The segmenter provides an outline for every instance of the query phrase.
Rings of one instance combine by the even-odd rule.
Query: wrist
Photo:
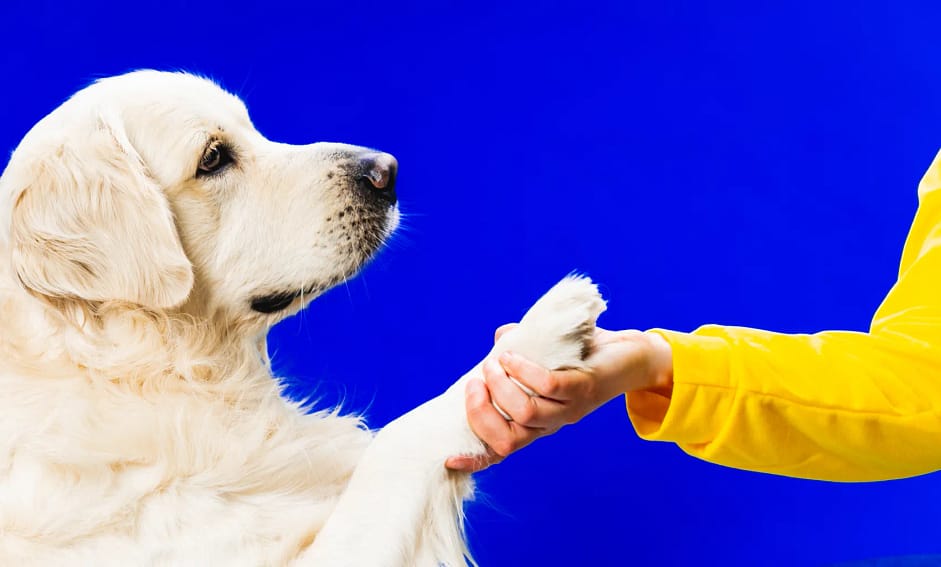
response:
[[[659,333],[647,330],[644,335],[648,343],[648,372],[647,389],[656,390],[667,390],[672,389],[673,381],[673,364],[672,349],[669,342]]]

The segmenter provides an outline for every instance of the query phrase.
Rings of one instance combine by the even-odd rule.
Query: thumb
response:
[[[519,323],[509,323],[503,325],[496,329],[494,338],[494,342],[499,341],[502,336],[507,332],[517,327]]]

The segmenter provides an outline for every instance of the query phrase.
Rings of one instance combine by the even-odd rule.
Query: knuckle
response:
[[[474,429],[472,428],[476,436],[487,446],[491,447],[496,443],[500,443],[503,434],[484,424],[484,426],[478,429]]]
[[[488,360],[483,364],[482,371],[484,377],[487,382],[492,382],[500,377],[501,371],[499,365],[495,364],[493,360]]]
[[[570,410],[564,412],[561,416],[561,422],[560,427],[563,425],[571,425],[577,423],[583,416],[581,413],[573,408],[568,409]]]
[[[475,419],[481,416],[484,412],[484,408],[482,404],[478,401],[468,402],[467,409],[467,414],[469,419]]]
[[[593,380],[587,380],[584,384],[584,389],[583,398],[590,400],[595,400],[599,395],[597,382]]]
[[[516,452],[526,446],[531,440],[527,435],[522,437],[517,437],[513,439],[510,444],[510,453]]]
[[[505,391],[501,392],[501,399],[507,403],[504,407],[512,416],[515,421],[520,421],[527,416],[529,402],[529,397],[514,385],[509,385]]]
[[[484,396],[480,394],[476,393],[471,393],[466,396],[466,406],[469,412],[478,412],[482,410],[486,404],[486,400]]]
[[[541,393],[545,396],[552,397],[560,392],[561,386],[561,381],[558,375],[554,372],[545,372],[540,381],[541,387]]]
[[[516,449],[515,444],[512,440],[507,440],[503,439],[489,445],[491,448],[499,457],[504,458],[510,454]]]
[[[536,407],[531,398],[527,402],[519,406],[514,416],[514,420],[522,425],[528,425],[532,423],[536,417]]]
[[[489,413],[496,411],[489,402],[481,402],[473,405],[469,405],[466,409],[467,417],[468,421],[477,422],[484,421]]]

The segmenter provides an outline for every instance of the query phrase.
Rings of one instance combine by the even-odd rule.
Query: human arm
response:
[[[669,397],[645,390],[627,394],[627,407],[636,431],[643,439],[673,441],[691,455],[724,465],[782,475],[838,481],[865,481],[913,476],[941,469],[941,194],[941,161],[937,158],[919,185],[920,206],[904,249],[898,279],[873,318],[868,334],[834,331],[808,335],[789,335],[735,327],[705,326],[690,334],[658,330],[671,344],[675,381]]]
[[[690,334],[667,331],[654,331],[669,342],[672,356],[673,388],[626,390],[628,410],[637,432],[646,439],[676,442],[685,451],[702,459],[735,467],[790,476],[841,481],[877,480],[918,475],[941,468],[941,195],[941,167],[937,158],[919,186],[920,207],[904,250],[898,281],[875,315],[869,333],[828,332],[811,335],[787,335],[734,327],[706,326]],[[501,390],[491,390],[497,402],[503,404]]]

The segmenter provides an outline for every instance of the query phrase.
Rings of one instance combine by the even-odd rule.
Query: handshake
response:
[[[633,330],[611,331],[597,328],[583,369],[548,369],[510,351],[484,361],[482,369],[483,380],[471,380],[467,383],[465,400],[468,420],[473,431],[488,446],[488,454],[483,457],[453,456],[445,462],[449,469],[467,472],[476,472],[496,463],[539,438],[555,432],[565,425],[575,423],[611,399],[630,391],[647,390],[669,397],[672,384],[672,355],[669,343],[658,333]],[[516,324],[509,324],[496,329],[495,341],[514,328]]]

